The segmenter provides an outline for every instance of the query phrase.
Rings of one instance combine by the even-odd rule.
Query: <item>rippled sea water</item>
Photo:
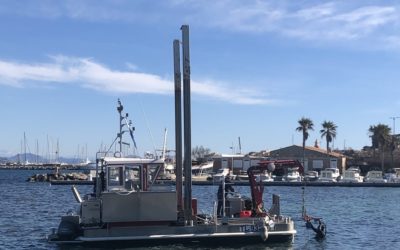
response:
[[[271,204],[271,197],[273,193],[281,195],[281,213],[290,216],[294,219],[297,233],[293,244],[256,245],[231,248],[217,247],[212,249],[335,249],[400,249],[400,188],[348,187],[306,187],[305,192],[306,208],[310,215],[322,217],[327,225],[327,237],[323,240],[316,240],[312,231],[306,229],[300,217],[302,206],[302,187],[265,187],[264,199],[268,208]],[[44,171],[14,170],[0,170],[0,249],[84,249],[80,247],[59,248],[55,245],[47,243],[46,238],[52,228],[57,228],[62,215],[71,210],[75,210],[78,206],[72,194],[70,186],[49,185],[49,183],[30,183],[25,180],[30,176]],[[217,191],[217,186],[193,186],[193,197],[198,198],[198,209],[204,213],[211,212],[211,207]],[[145,249],[192,249],[179,245],[163,247],[153,247]],[[76,186],[82,195],[91,192],[92,186]],[[243,194],[249,196],[249,187],[235,187],[235,191],[239,191]],[[196,249],[211,249],[199,247]]]

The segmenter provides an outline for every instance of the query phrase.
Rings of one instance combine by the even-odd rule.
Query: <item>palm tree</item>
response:
[[[312,120],[308,118],[302,117],[298,122],[300,126],[296,128],[296,131],[302,132],[303,138],[302,142],[303,150],[303,166],[304,168],[305,156],[305,145],[307,138],[308,140],[309,135],[308,131],[313,129],[314,124],[313,124]]]
[[[337,126],[331,121],[327,121],[325,120],[322,124],[322,128],[324,128],[320,130],[321,136],[321,138],[325,137],[326,139],[327,154],[329,155],[329,143],[333,141],[333,140],[336,136],[336,132]]]
[[[372,142],[372,146],[374,150],[377,148],[379,149],[381,158],[381,166],[382,172],[384,169],[384,155],[385,149],[389,146],[390,140],[390,136],[391,130],[389,126],[387,125],[381,124],[377,124],[379,125],[370,126],[369,131],[368,129]]]

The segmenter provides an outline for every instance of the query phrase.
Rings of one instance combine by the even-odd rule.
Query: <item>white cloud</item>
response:
[[[330,43],[360,48],[384,49],[397,50],[400,48],[394,38],[398,36],[400,20],[400,5],[387,1],[372,0],[368,1],[344,1],[334,0],[323,3],[315,0],[303,1],[221,0],[217,1],[211,0],[178,0],[154,1],[150,4],[145,0],[130,1],[126,0],[111,1],[103,0],[93,0],[83,1],[75,0],[59,1],[43,0],[41,1],[10,1],[6,4],[0,6],[0,15],[27,16],[31,18],[54,19],[72,19],[76,21],[129,23],[137,25],[156,25],[160,23],[174,25],[185,23],[199,27],[203,27],[241,33],[250,33],[270,36],[279,35],[295,40],[304,40],[319,43]]]
[[[376,5],[366,6],[362,4],[351,6],[338,2],[331,2],[323,4],[311,4],[308,6],[298,6],[294,4],[281,5],[256,1],[248,1],[242,2],[242,5],[238,6],[236,1],[224,1],[224,5],[216,5],[212,8],[208,7],[200,10],[206,18],[208,25],[241,32],[264,33],[270,32],[303,39],[312,40],[352,40],[366,37],[370,34],[377,36],[383,37],[387,35],[381,28],[394,27],[399,23],[400,17],[400,10],[395,6],[390,6]]]
[[[307,8],[300,9],[299,11],[295,12],[295,14],[294,15],[301,19],[306,20],[313,20],[323,18],[329,16],[331,16],[335,11],[335,7],[333,3],[325,3],[327,4],[318,5]]]
[[[166,94],[173,94],[173,80],[163,78],[157,75],[138,72],[113,70],[93,60],[85,58],[78,58],[62,56],[52,56],[52,63],[38,63],[30,64],[0,60],[0,84],[19,87],[42,84],[46,85],[51,84],[78,84],[82,87],[93,89],[102,92],[127,93]],[[236,88],[213,81],[194,81],[192,83],[192,93],[214,99],[237,104],[269,104],[274,101],[265,99],[263,95],[258,92],[247,89]]]
[[[111,1],[97,0],[81,1],[77,0],[59,1],[43,0],[45,1],[30,1],[22,3],[14,1],[0,7],[0,13],[13,14],[41,18],[67,18],[95,22],[123,22],[153,24],[162,22],[172,24],[185,22],[199,26],[207,26],[236,32],[259,33],[273,33],[301,39],[321,41],[345,41],[366,38],[370,38],[381,42],[386,37],[397,35],[400,18],[400,11],[398,6],[391,3],[375,0],[367,1],[339,1],[335,0],[321,4],[319,1],[272,1],[250,0],[245,1],[231,0],[206,0],[202,1],[186,0],[153,1],[150,5],[146,0],[129,1],[125,0]]]

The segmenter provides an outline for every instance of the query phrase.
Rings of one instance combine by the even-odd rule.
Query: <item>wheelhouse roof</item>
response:
[[[165,162],[161,159],[157,159],[139,158],[124,158],[108,157],[104,157],[103,159],[105,163],[105,164],[109,165],[126,164],[162,164]]]

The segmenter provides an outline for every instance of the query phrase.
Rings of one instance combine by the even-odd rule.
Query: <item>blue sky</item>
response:
[[[68,156],[82,155],[83,148],[87,148],[91,159],[101,146],[109,146],[116,136],[118,125],[116,102],[120,97],[136,128],[135,135],[139,154],[162,147],[164,128],[168,128],[168,148],[174,148],[174,109],[172,41],[181,38],[181,24],[190,25],[190,43],[192,90],[192,146],[202,145],[220,153],[232,153],[232,145],[237,151],[239,135],[244,152],[276,149],[294,144],[301,144],[301,133],[295,131],[299,119],[304,116],[313,120],[315,128],[306,144],[312,146],[317,138],[325,148],[325,142],[320,136],[321,123],[325,120],[333,121],[338,127],[334,147],[359,149],[370,144],[368,126],[381,123],[393,126],[392,117],[400,116],[399,80],[400,76],[400,5],[395,1],[240,1],[231,0],[211,1],[178,0],[161,1],[0,1],[0,99],[2,119],[0,135],[0,155],[10,155],[21,152],[21,143],[25,131],[29,151],[35,154],[38,141],[40,155],[54,150],[58,140],[61,155]]]

